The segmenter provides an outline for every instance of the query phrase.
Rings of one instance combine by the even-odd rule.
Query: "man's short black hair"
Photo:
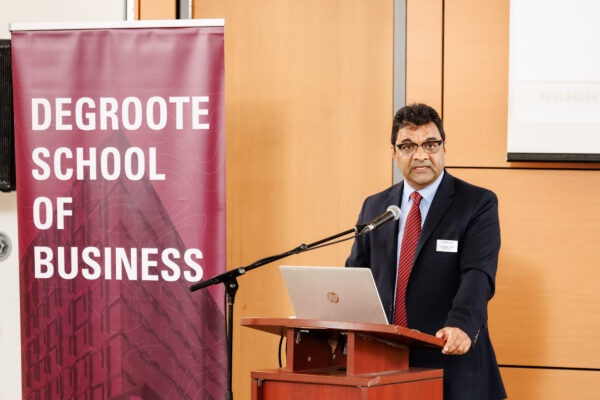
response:
[[[442,141],[445,141],[445,134],[440,117],[436,110],[426,104],[418,103],[414,103],[401,108],[397,111],[394,118],[392,128],[391,142],[392,146],[395,146],[398,133],[399,130],[407,126],[412,126],[410,125],[419,126],[426,125],[432,122],[435,124],[440,133]]]

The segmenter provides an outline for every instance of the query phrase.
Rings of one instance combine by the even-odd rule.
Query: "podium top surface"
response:
[[[353,332],[373,336],[382,339],[409,346],[442,348],[445,342],[444,340],[428,334],[395,325],[352,322],[311,320],[312,319],[278,318],[246,317],[241,318],[241,325],[277,335],[284,335],[288,329],[305,329],[313,331],[334,331]]]

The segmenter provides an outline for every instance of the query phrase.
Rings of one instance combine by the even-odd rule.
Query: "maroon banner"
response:
[[[222,26],[30,31],[12,31],[12,43],[20,268],[23,399],[199,399],[222,398],[227,383],[222,287],[190,293],[189,285],[225,271],[224,31]]]

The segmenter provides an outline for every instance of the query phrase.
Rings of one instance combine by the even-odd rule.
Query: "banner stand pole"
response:
[[[233,335],[233,319],[235,296],[239,287],[237,280],[235,277],[225,282],[225,285],[227,296],[228,313],[227,320],[227,356],[228,360],[227,383],[227,389],[225,399],[228,400],[233,400],[232,383],[232,369],[233,355],[232,351]]]

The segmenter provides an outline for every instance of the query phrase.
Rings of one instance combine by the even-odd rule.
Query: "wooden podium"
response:
[[[251,372],[252,400],[263,400],[284,399],[288,400],[325,399],[361,400],[380,399],[409,400],[443,399],[443,369],[409,368],[408,359],[410,346],[442,348],[444,341],[430,335],[393,325],[284,318],[241,318],[241,325],[278,335],[285,335],[287,341],[286,366],[280,369]]]

